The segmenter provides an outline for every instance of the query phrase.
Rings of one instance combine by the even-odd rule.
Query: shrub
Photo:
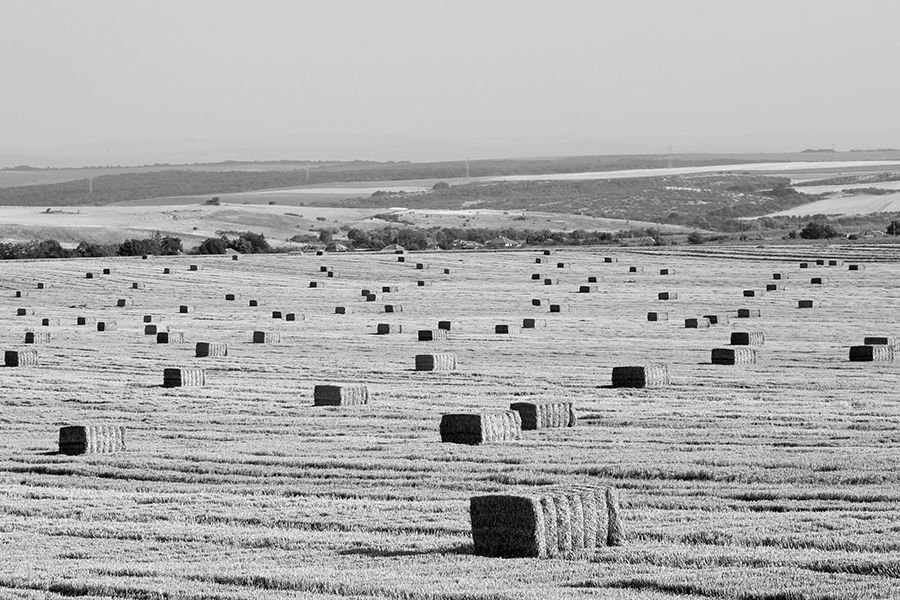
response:
[[[217,195],[216,197],[213,197],[209,200],[208,200],[204,203],[205,205],[218,206],[220,205],[220,199]]]
[[[225,254],[227,247],[225,240],[221,238],[208,238],[202,241],[196,250],[197,254]]]
[[[707,240],[703,235],[696,231],[692,231],[687,237],[687,241],[691,244],[704,244]]]
[[[837,231],[829,224],[821,221],[814,221],[806,224],[799,234],[802,239],[829,239],[839,235]]]

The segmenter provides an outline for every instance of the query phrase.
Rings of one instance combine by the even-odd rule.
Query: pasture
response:
[[[900,254],[893,246],[702,247],[702,248],[556,250],[540,265],[540,252],[420,253],[399,262],[394,254],[278,255],[230,257],[166,257],[3,262],[0,333],[4,350],[37,349],[38,366],[4,368],[0,379],[3,433],[0,443],[0,596],[14,598],[250,599],[255,598],[549,599],[560,598],[806,600],[892,598],[900,596],[899,362],[848,362],[848,349],[870,335],[897,336]],[[489,493],[530,494],[558,484],[613,486],[619,490],[626,543],[566,559],[498,559],[474,555],[468,511],[470,496]],[[475,446],[440,443],[441,414],[510,407],[509,403],[540,399],[574,401],[579,419],[576,427],[525,431],[521,440]],[[59,428],[66,425],[124,425],[127,452],[68,456],[56,453]],[[673,384],[657,389],[610,388],[612,367],[668,362]],[[727,346],[734,331],[762,331],[757,364],[712,365],[710,350]],[[337,407],[312,406],[316,384],[366,383],[369,404]],[[455,352],[460,368],[447,372],[414,372],[415,354]],[[204,367],[206,386],[163,388],[163,369]],[[185,343],[162,343],[145,332],[144,314],[162,331],[183,332]],[[419,342],[417,329],[435,329],[439,319],[453,322],[448,338]],[[196,342],[227,343],[228,356],[195,357]],[[684,320],[711,314],[729,316],[713,326],[687,329]],[[118,324],[104,331],[75,323],[79,317]],[[254,331],[278,332],[278,343],[252,343]],[[26,330],[52,334],[44,344],[24,344]],[[389,335],[375,335],[378,323],[400,324]],[[759,310],[759,318],[735,318],[737,309]],[[668,320],[648,322],[649,311],[668,313]],[[297,314],[296,320],[273,319],[272,311]],[[494,334],[497,324],[509,324],[510,335]],[[814,308],[798,309],[798,300],[814,300]]]

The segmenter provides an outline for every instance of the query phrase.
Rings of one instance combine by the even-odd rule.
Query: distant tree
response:
[[[886,230],[886,234],[894,236],[900,235],[900,220],[892,220]]]
[[[228,247],[225,240],[221,238],[207,238],[201,242],[197,249],[197,254],[224,254]]]
[[[321,243],[330,244],[333,240],[333,233],[330,229],[324,228],[319,230],[318,239]]]
[[[438,181],[432,186],[432,190],[440,190],[449,189],[450,185],[446,182],[442,181]]]
[[[837,231],[828,223],[820,221],[811,221],[804,226],[799,233],[800,237],[804,239],[829,239],[839,235]]]
[[[218,206],[220,205],[220,199],[217,195],[208,200],[204,203],[205,205]]]

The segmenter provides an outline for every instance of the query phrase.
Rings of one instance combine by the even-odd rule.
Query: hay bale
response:
[[[201,342],[197,342],[195,348],[195,357],[224,357],[228,356],[228,347],[226,343]]]
[[[554,313],[560,313],[569,311],[568,305],[564,304],[549,304],[549,312]]]
[[[427,282],[423,280],[418,280],[417,282],[417,286],[419,287],[430,286],[431,284],[431,282]]]
[[[548,264],[550,261],[550,259],[543,257],[542,257],[535,258],[535,263],[538,264]]]
[[[549,428],[574,427],[577,422],[577,417],[573,402],[566,401],[544,400],[546,401],[522,402],[515,402],[510,404],[510,409],[519,413],[523,430],[531,430]]]
[[[40,344],[49,343],[51,340],[51,336],[50,332],[42,331],[44,332],[27,331],[25,334],[25,340],[24,340],[26,344]]]
[[[349,307],[340,306],[336,306],[334,310],[334,314],[348,314],[351,312]]]
[[[309,288],[322,288],[324,287],[324,283],[320,281],[317,281],[313,280],[315,281],[310,281],[308,285]]]
[[[595,285],[583,285],[579,287],[578,293],[590,293],[599,291],[599,286]]]
[[[823,259],[817,259],[816,258],[815,263],[817,266],[824,266],[825,264],[825,260]]]
[[[735,331],[731,333],[730,340],[730,344],[743,346],[752,345],[763,345],[765,340],[764,332],[760,331],[753,331],[749,332],[743,331]]]
[[[58,447],[61,454],[74,455],[97,453],[114,453],[126,450],[125,435],[125,427],[113,425],[96,425],[92,426],[64,426],[59,429]]]
[[[85,278],[88,279],[93,279],[94,277],[94,273],[92,272],[88,272],[85,274]]]
[[[839,266],[839,261],[837,260],[828,260],[827,263],[828,266]]]
[[[132,282],[132,289],[143,289],[145,288],[145,284],[141,282]]]
[[[373,293],[369,294],[365,296],[365,301],[368,302],[373,302],[377,300],[377,295]]]
[[[798,309],[804,309],[814,308],[818,305],[815,300],[807,299],[798,300]]]
[[[587,278],[587,282],[590,284],[594,284],[598,283],[598,277],[596,276],[590,276]]]
[[[667,268],[664,268],[660,269],[660,275],[671,275],[675,274],[675,270],[673,269]]]
[[[55,326],[59,326],[61,321],[57,318],[52,319],[50,318],[42,318],[41,322],[41,326],[48,327],[52,325]]]
[[[164,368],[163,387],[177,387],[200,386],[206,385],[206,379],[205,370],[198,368]]]
[[[397,262],[399,263],[403,263],[407,261],[406,260],[405,257],[401,256],[398,256],[397,258]]]
[[[171,269],[169,268],[164,268],[163,270],[163,274],[169,274],[171,273]]]
[[[810,284],[813,285],[823,285],[826,278],[820,277],[814,277],[810,279]]]
[[[614,490],[587,486],[550,489],[540,495],[517,496],[511,495],[474,496],[470,501],[470,515],[475,554],[492,557],[517,558],[539,558],[568,557],[580,551],[589,551],[599,546],[620,545],[624,539],[619,515],[618,498]]]
[[[284,316],[285,321],[291,322],[300,321],[305,321],[305,314],[299,314],[291,312],[292,313],[286,313]]]
[[[762,296],[762,292],[757,290],[750,289],[747,289],[743,290],[743,297],[757,297]]]
[[[236,255],[232,255],[231,260],[233,261],[237,261],[239,260],[239,256],[235,254]]]
[[[780,284],[770,283],[766,285],[766,290],[767,292],[772,291],[782,291],[786,288]]]
[[[457,359],[455,354],[449,353],[443,353],[439,354],[424,354],[415,356],[415,371],[453,371],[457,369]]]
[[[495,442],[518,440],[522,438],[522,423],[518,411],[485,411],[477,413],[463,413],[442,415],[439,429],[442,443],[454,443],[472,445]]]
[[[542,252],[543,255],[545,256],[549,256],[551,255],[551,251],[546,249],[545,248]]]
[[[317,250],[315,254],[317,256],[322,256],[326,253],[322,250]]]
[[[277,311],[272,311],[271,316],[274,319],[282,319],[283,317],[282,311],[279,311],[275,310]]]
[[[570,267],[570,263],[563,262],[559,262],[556,264],[556,268],[561,269]]]
[[[510,326],[507,324],[496,324],[494,327],[494,333],[500,335],[507,335],[511,334]]]
[[[359,294],[363,297],[365,297],[371,294],[372,293],[370,289],[364,288],[362,289],[361,290],[361,294]]]
[[[193,312],[193,307],[188,305],[180,305],[179,308],[179,313],[185,314]]]
[[[558,280],[555,280],[551,278],[545,278],[543,281],[543,285],[551,285],[558,284]]]
[[[280,332],[272,331],[254,331],[252,335],[252,342],[258,344],[276,344],[281,342],[281,336]]]
[[[446,320],[442,320],[437,322],[437,328],[443,330],[450,331],[455,328],[459,327],[458,323],[454,326],[452,321]]]
[[[714,348],[711,352],[711,363],[719,365],[730,365],[753,364],[757,364],[757,351],[753,348],[745,346],[725,348]]]
[[[102,270],[102,274],[105,275],[109,275],[113,272],[112,271],[110,268],[103,268]]]
[[[185,336],[184,332],[172,331],[158,331],[156,335],[156,340],[157,344],[181,344],[185,342]]]
[[[547,327],[547,321],[542,319],[540,320],[532,318],[524,318],[522,324],[522,329],[534,329],[538,327]]]
[[[777,272],[772,274],[772,279],[775,280],[784,280],[789,279],[789,275],[785,273],[779,273]]]
[[[396,286],[382,286],[381,290],[383,294],[384,293],[393,293],[398,291],[398,287]]]
[[[257,307],[258,305],[258,301],[254,299],[252,299],[248,301],[248,306],[251,307]]]
[[[417,335],[418,341],[446,341],[448,338],[448,330],[438,328],[433,330],[429,329],[418,330]]]
[[[398,304],[385,304],[384,307],[384,313],[397,313],[403,311],[403,306]]]
[[[711,326],[716,325],[727,324],[729,321],[729,314],[708,314],[702,316],[709,320]]]
[[[224,296],[225,301],[235,301],[236,299],[236,295],[232,293],[226,293]]]
[[[703,317],[701,318],[686,318],[684,324],[685,328],[709,328],[711,324],[708,318]]]
[[[651,311],[647,313],[647,321],[668,321],[669,317],[667,312]]]
[[[894,347],[887,345],[862,345],[860,346],[851,346],[849,353],[849,360],[853,362],[890,361],[894,361]]]
[[[617,262],[617,258],[613,257],[604,257],[603,262],[606,263],[610,263]]]
[[[801,262],[799,265],[799,268],[804,269],[805,269],[809,268],[809,263],[805,262]]]
[[[35,312],[31,309],[23,308],[17,308],[16,315],[19,316],[24,316],[33,315],[34,313]]]
[[[379,323],[376,327],[376,335],[382,335],[395,334],[402,333],[402,326],[399,324]]]
[[[329,271],[326,273],[326,277],[329,278],[334,278],[335,276],[335,272],[333,271]]]
[[[676,292],[658,292],[658,300],[664,301],[665,300],[675,300],[679,297]]]
[[[14,292],[14,297],[19,298],[24,297],[28,295],[28,292],[24,292],[18,290]]]
[[[153,320],[153,316],[151,315],[143,315],[143,322],[146,323],[151,323]]]
[[[189,271],[198,271],[199,269],[199,265],[195,264],[191,264],[190,266],[189,264]]]
[[[78,316],[76,319],[76,325],[80,326],[91,325],[96,324],[96,319],[92,317]]]
[[[670,385],[669,369],[667,364],[661,363],[652,363],[642,366],[626,366],[614,367],[612,371],[612,386],[617,387],[640,388],[655,388]]]
[[[540,273],[532,273],[531,275],[531,279],[534,280],[540,280],[544,278],[544,275]]]
[[[849,264],[848,266],[848,270],[851,271],[857,271],[864,270],[864,265],[860,264]]]
[[[536,306],[540,307],[541,306],[549,303],[549,299],[533,298],[531,301],[532,306]]]
[[[128,298],[119,298],[116,303],[117,307],[124,307],[133,306],[133,300]]]
[[[641,272],[643,271],[643,267],[631,266],[630,265],[628,272],[631,273],[636,273]]]
[[[758,309],[746,309],[742,308],[737,310],[737,318],[756,318],[761,317],[761,311]]]
[[[156,335],[158,332],[158,328],[156,324],[146,324],[144,327],[144,334],[147,335]]]
[[[39,283],[36,283],[36,289],[45,289],[46,287],[45,283],[41,282],[37,282]]]
[[[320,266],[319,271],[325,273],[326,273],[331,269],[327,266],[326,266],[322,265],[324,266]]]
[[[429,266],[423,263],[417,263],[416,262],[415,267],[417,270],[423,270],[427,268],[431,268]]]
[[[28,350],[9,350],[5,351],[5,367],[15,367],[38,366],[38,354],[36,350],[30,349]]]
[[[443,274],[447,275],[451,274],[451,270],[448,268],[444,268],[443,270]]]
[[[866,345],[888,345],[896,348],[900,347],[900,338],[887,336],[866,336],[863,343]]]
[[[104,332],[117,330],[117,325],[116,321],[110,320],[105,321],[97,321],[96,326],[98,332]]]
[[[314,406],[348,406],[368,404],[369,398],[369,392],[367,386],[363,384],[343,384],[337,385],[330,384],[326,385],[316,385],[314,388]]]

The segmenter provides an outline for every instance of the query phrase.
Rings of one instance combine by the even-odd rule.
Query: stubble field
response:
[[[401,263],[391,254],[194,257],[5,262],[0,305],[2,349],[24,349],[25,329],[52,333],[36,367],[3,369],[0,378],[0,597],[177,599],[322,598],[484,599],[493,598],[738,598],[749,600],[900,598],[900,469],[900,407],[897,363],[849,363],[848,348],[872,334],[897,335],[900,253],[893,247],[792,247],[780,248],[554,251],[548,264],[535,264],[538,252],[414,254]],[[555,484],[613,485],[620,490],[628,542],[568,560],[498,559],[473,555],[467,499],[481,493],[533,493]],[[577,427],[526,432],[521,441],[470,447],[439,443],[440,414],[501,408],[522,399],[566,399],[577,403]],[[58,428],[66,424],[123,424],[129,449],[117,455],[56,455]],[[674,385],[664,389],[626,390],[609,388],[612,366],[669,362]],[[765,331],[758,365],[711,366],[710,349],[726,346],[731,330]],[[315,383],[367,382],[373,399],[362,407],[312,407]],[[170,366],[199,366],[207,369],[206,387],[162,388],[162,370]],[[461,368],[451,373],[413,372],[416,353],[456,352]],[[701,329],[684,329],[684,318],[758,308],[763,316]],[[185,332],[186,344],[159,344],[142,330],[148,313],[159,326]],[[460,325],[445,342],[417,342],[416,329],[434,329],[440,319]],[[194,358],[197,341],[228,342],[227,358]],[[774,271],[790,274],[784,289],[745,299],[744,289],[764,290]],[[865,262],[864,271],[849,271],[846,263],[799,269],[799,259]],[[75,324],[78,315],[117,321],[113,332]],[[251,344],[253,330],[281,331],[281,344]],[[531,304],[535,297],[569,306],[559,314]],[[376,323],[402,324],[402,334],[374,335]],[[272,319],[273,309],[305,315],[301,322]],[[576,293],[589,275],[598,277],[598,292]],[[647,322],[650,310],[669,311],[670,321]],[[514,324],[514,336],[494,335],[497,323]],[[530,278],[544,272],[558,282],[548,287]],[[518,330],[526,316],[547,326]],[[799,298],[819,301],[814,309],[796,309]],[[364,302],[362,287],[377,291],[377,302]],[[657,301],[662,291],[678,292],[678,300]],[[401,304],[403,312],[383,313],[384,304]],[[333,267],[335,278],[326,278],[319,267]]]

